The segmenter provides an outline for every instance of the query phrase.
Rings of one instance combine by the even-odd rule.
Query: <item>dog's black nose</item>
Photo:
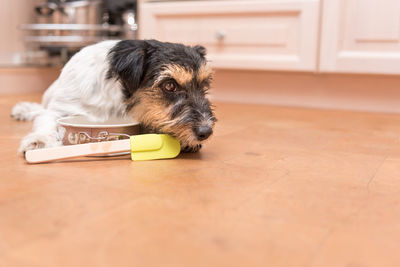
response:
[[[202,141],[208,138],[213,132],[212,128],[208,126],[200,126],[196,128],[195,129],[194,131],[196,135],[198,140],[201,141]]]

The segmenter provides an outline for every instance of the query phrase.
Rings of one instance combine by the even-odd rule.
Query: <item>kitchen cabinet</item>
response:
[[[202,44],[208,49],[209,58],[215,68],[228,69],[246,69],[300,71],[342,73],[400,74],[400,0],[326,0],[322,1],[314,0],[219,0],[213,1],[143,2],[140,8],[140,37],[146,39],[153,38],[165,41],[180,42],[191,45]]]
[[[320,71],[325,72],[358,73],[393,74],[400,74],[400,0],[387,0],[383,1],[375,0],[324,0],[322,19],[320,60]]]
[[[254,0],[246,1],[230,1],[195,1],[162,3],[158,2],[144,3],[140,5],[140,38],[145,39],[157,39],[163,41],[178,42],[190,45],[200,44],[206,47],[208,51],[208,58],[215,68],[234,69],[287,70],[308,71],[316,71],[317,67],[319,14],[319,0],[267,1]]]

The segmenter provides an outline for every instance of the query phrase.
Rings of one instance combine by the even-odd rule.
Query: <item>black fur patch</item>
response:
[[[107,75],[107,79],[114,78],[119,80],[123,87],[124,96],[128,99],[133,95],[135,91],[141,87],[152,86],[158,74],[166,64],[177,64],[189,70],[197,70],[201,64],[205,64],[205,48],[200,46],[191,47],[180,44],[164,42],[160,42],[156,40],[124,40],[119,42],[110,50],[108,59],[110,66]]]
[[[193,47],[204,59],[206,55],[206,48],[202,46],[198,45],[197,45]]]
[[[123,87],[123,92],[126,98],[130,98],[135,91],[139,88],[141,83],[143,79],[144,71],[144,65],[146,54],[146,43],[142,41],[134,40],[127,40],[116,43],[118,44],[113,47],[109,53],[109,61],[110,67],[107,74],[107,78],[111,78],[115,77],[122,83]]]

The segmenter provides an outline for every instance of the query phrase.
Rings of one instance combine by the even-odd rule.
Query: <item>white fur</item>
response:
[[[43,106],[37,103],[25,102],[21,102],[16,105],[12,108],[11,115],[14,119],[19,120],[24,120],[31,121],[41,113],[45,110],[44,109]]]
[[[48,88],[43,97],[42,104],[22,102],[17,104],[13,109],[11,115],[15,118],[21,120],[30,120],[34,119],[34,124],[33,131],[22,140],[19,151],[22,152],[32,149],[48,147],[60,146],[64,134],[58,130],[57,119],[61,117],[75,115],[82,115],[93,121],[104,121],[112,117],[121,117],[125,116],[126,106],[124,103],[121,85],[114,79],[106,79],[106,75],[108,70],[107,56],[109,51],[118,41],[105,41],[100,43],[86,47],[72,57],[64,67],[58,79]]]

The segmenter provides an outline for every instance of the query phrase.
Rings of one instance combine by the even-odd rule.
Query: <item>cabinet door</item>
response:
[[[327,72],[342,72],[365,73],[390,74],[400,74],[400,0],[324,0],[323,7],[321,57],[320,70]]]
[[[159,3],[145,3],[140,6],[140,37],[144,39],[152,38],[164,41],[184,43],[188,45],[200,44],[206,47],[208,51],[208,58],[213,66],[218,68],[239,69],[291,70],[316,71],[319,0],[269,1],[251,0],[249,1],[198,1]]]

